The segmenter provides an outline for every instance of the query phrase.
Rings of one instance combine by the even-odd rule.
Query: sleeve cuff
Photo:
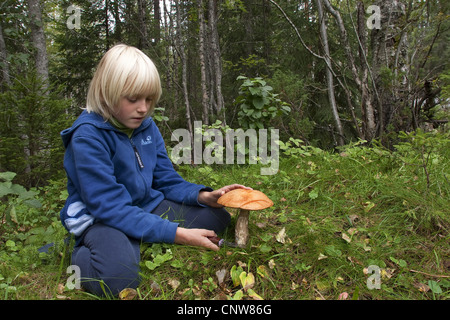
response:
[[[203,204],[198,201],[198,196],[201,190],[202,191],[213,191],[213,189],[212,188],[203,186],[203,187],[195,192],[194,197],[192,200],[194,200],[194,204],[201,207],[208,207],[207,205]]]
[[[164,235],[164,239],[163,237],[162,242],[167,243],[174,243],[177,229],[179,224],[178,223],[170,222],[169,222],[166,228],[165,234]]]

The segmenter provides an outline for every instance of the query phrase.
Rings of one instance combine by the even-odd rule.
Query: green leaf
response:
[[[234,287],[239,286],[240,282],[240,275],[243,271],[242,267],[236,267],[236,265],[235,265],[231,268],[230,273],[230,274],[233,284]]]
[[[264,86],[260,89],[263,91],[271,91],[274,89],[270,86],[266,85],[267,86]]]
[[[309,194],[309,198],[313,200],[317,198],[318,198],[318,196],[319,194],[317,189],[313,189]]]
[[[258,83],[262,86],[264,86],[262,87],[266,86],[266,81],[265,81],[260,77],[258,77],[254,79],[253,82]]]
[[[257,119],[261,118],[261,111],[257,111],[253,113],[252,116],[253,118]]]
[[[261,88],[250,87],[248,88],[252,96],[253,95],[260,96],[261,94]]]
[[[442,293],[442,289],[441,288],[437,282],[433,280],[429,280],[428,283],[428,285],[434,294],[440,294]]]
[[[269,277],[269,275],[267,270],[265,266],[263,265],[261,265],[257,267],[257,274],[263,278],[265,278]]]
[[[405,260],[401,259],[397,259],[391,256],[390,259],[392,261],[398,265],[399,267],[403,268],[407,267],[407,262]]]
[[[262,300],[264,299],[255,292],[254,291],[253,289],[248,289],[247,293],[249,296],[250,297],[254,299],[255,300]]]
[[[24,203],[33,208],[34,208],[38,209],[42,207],[42,203],[39,200],[35,199],[28,199],[30,200],[25,200]]]
[[[177,268],[182,268],[184,266],[183,262],[177,259],[177,260],[172,261],[170,264],[172,267]]]
[[[12,172],[0,172],[0,179],[6,181],[12,181],[13,179],[16,175],[16,173]]]
[[[273,248],[268,245],[264,243],[260,246],[259,250],[264,253],[267,253],[271,251],[272,249]]]
[[[15,247],[15,242],[11,240],[7,240],[5,244],[7,247]]]
[[[254,286],[255,282],[255,280],[254,275],[250,272],[247,274],[244,270],[239,276],[240,281],[244,291],[246,291]]]
[[[12,204],[11,209],[9,212],[12,223],[13,222],[17,224],[18,222],[15,206],[13,205]]]
[[[243,294],[244,295],[242,290],[238,290],[232,298],[232,300],[240,300],[243,298]]]
[[[159,266],[159,264],[157,264],[151,261],[145,261],[145,265],[148,269],[153,270]]]
[[[325,251],[329,256],[334,257],[338,257],[342,255],[342,252],[338,249],[336,249],[333,245],[329,245],[325,247]]]
[[[264,106],[264,98],[260,97],[254,97],[252,102],[255,108],[260,109],[262,109]]]
[[[2,183],[0,183],[0,197],[2,197],[9,194],[14,194],[14,192],[10,187],[6,186],[6,183],[4,182]]]

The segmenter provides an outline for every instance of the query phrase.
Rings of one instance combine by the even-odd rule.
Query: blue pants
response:
[[[136,288],[139,284],[140,240],[130,238],[120,231],[102,224],[98,223],[88,228],[84,233],[80,242],[74,249],[72,255],[72,263],[80,268],[82,286],[88,291],[101,296],[106,294],[115,296],[125,288]],[[230,222],[230,214],[224,209],[182,205],[165,199],[151,214],[157,214],[171,221],[178,222],[180,227],[191,228],[201,228],[213,230],[217,233],[222,233]]]

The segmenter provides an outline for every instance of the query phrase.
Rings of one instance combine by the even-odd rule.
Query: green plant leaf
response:
[[[10,187],[6,185],[8,183],[4,182],[1,182],[0,185],[0,197],[2,197],[9,194],[14,194],[14,192]]]
[[[250,297],[255,300],[263,300],[263,298],[256,293],[253,289],[249,289],[248,288],[247,293],[249,296]]]
[[[16,173],[12,172],[0,172],[0,180],[8,181],[12,181],[16,175]]]
[[[230,275],[232,279],[233,285],[235,287],[239,286],[241,282],[240,279],[240,275],[243,271],[242,267],[234,265],[231,269],[230,271]]]
[[[145,261],[145,265],[148,269],[152,270],[156,269],[159,265],[151,261]]]
[[[244,295],[243,291],[242,290],[238,290],[234,295],[232,298],[232,300],[242,300],[242,299]]]
[[[318,196],[319,194],[317,189],[313,189],[309,194],[309,198],[313,200],[318,198]]]
[[[328,254],[328,256],[334,257],[338,257],[342,255],[342,252],[338,249],[336,249],[333,245],[329,245],[324,248],[326,253]]]
[[[264,98],[262,97],[256,96],[258,97],[254,97],[252,101],[253,106],[257,109],[262,109],[264,106]]]
[[[441,288],[437,282],[433,280],[429,280],[428,283],[428,285],[434,294],[441,294],[443,292]]]
[[[273,248],[265,243],[264,243],[260,246],[259,250],[264,253],[267,253],[271,251],[272,249]]]
[[[244,291],[246,291],[254,286],[255,282],[255,280],[254,275],[250,272],[247,274],[244,270],[239,276],[240,281]]]

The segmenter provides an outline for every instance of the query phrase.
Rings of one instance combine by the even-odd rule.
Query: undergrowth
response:
[[[223,247],[219,252],[168,244],[142,244],[141,268],[142,280],[135,299],[263,299],[271,300],[320,299],[450,299],[449,201],[449,134],[416,132],[400,135],[394,152],[376,144],[369,147],[362,141],[344,147],[336,152],[329,152],[303,145],[301,141],[293,139],[281,144],[280,171],[273,176],[261,176],[260,165],[182,166],[177,169],[186,180],[218,188],[226,184],[240,183],[262,191],[276,204],[272,207],[252,214],[250,224],[250,242],[246,249]],[[72,289],[68,285],[71,275],[66,271],[70,263],[70,247],[64,241],[67,236],[59,221],[59,211],[66,196],[64,181],[51,181],[48,187],[23,195],[5,177],[2,181],[2,202],[0,209],[2,220],[0,239],[0,299],[98,299],[84,291]],[[233,242],[236,211],[230,209],[233,221],[222,237]],[[47,253],[38,251],[44,244],[53,243]],[[5,193],[7,187],[14,191]]]

